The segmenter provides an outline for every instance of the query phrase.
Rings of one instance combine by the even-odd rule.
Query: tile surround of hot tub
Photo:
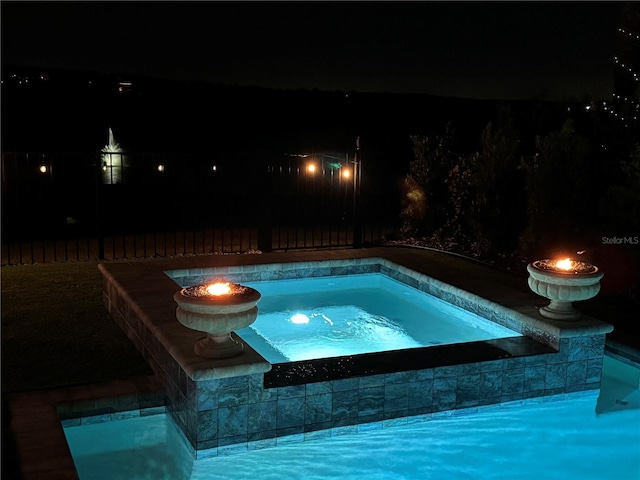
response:
[[[238,256],[211,259],[184,258],[130,265],[112,264],[100,266],[105,282],[105,304],[164,384],[170,401],[167,410],[197,455],[228,452],[253,442],[269,444],[288,438],[298,438],[328,429],[351,429],[364,422],[398,421],[408,415],[427,415],[570,392],[597,389],[600,383],[605,334],[612,328],[602,322],[585,319],[573,325],[559,325],[541,319],[534,305],[538,298],[533,295],[482,284],[469,290],[450,285],[435,277],[452,279],[451,272],[434,268],[417,254],[379,249],[369,249],[364,251],[320,252],[291,255],[304,261],[282,262],[279,254]],[[308,382],[298,385],[267,387],[270,365],[251,348],[235,359],[214,361],[197,358],[193,352],[193,343],[202,335],[184,328],[176,321],[173,295],[188,277],[190,282],[202,283],[221,276],[238,283],[250,281],[375,272],[384,273],[428,293],[445,297],[455,304],[526,335],[525,341],[506,343],[507,349],[495,350],[497,357],[473,357],[473,347],[464,353],[463,359],[420,367],[405,361],[390,370],[364,372],[362,377],[328,379],[308,377]],[[536,345],[537,352],[526,349]],[[504,298],[501,306],[494,301]]]
[[[246,440],[265,438],[275,433],[273,428],[259,427],[266,425],[284,425],[274,434],[282,435],[312,431],[329,425],[317,420],[317,408],[319,400],[327,408],[319,413],[329,414],[328,405],[331,405],[331,427],[434,412],[532,398],[539,396],[587,390],[598,387],[598,383],[587,384],[583,382],[572,385],[571,369],[573,363],[563,363],[563,354],[550,354],[533,357],[514,358],[498,361],[467,364],[425,370],[338,380],[331,382],[282,387],[274,389],[259,389],[260,377],[252,378],[254,391],[269,395],[266,399],[249,398],[246,394],[244,382],[241,378],[234,379],[236,394],[226,394],[226,403],[235,407],[234,413],[248,413]],[[208,418],[226,418],[229,413],[212,413],[221,405],[211,398],[210,384],[206,402],[202,401],[198,408],[208,410]],[[209,449],[216,444],[215,438],[205,439],[206,432],[200,429],[199,445]],[[227,436],[223,433],[218,439],[218,446],[244,440],[237,435]],[[264,417],[269,410],[274,417],[274,407],[276,418]],[[583,360],[579,372],[586,372]],[[600,359],[592,363],[597,366]]]
[[[362,274],[379,272],[382,259],[376,258],[367,258],[363,259],[353,259],[312,262],[293,262],[289,264],[282,263],[236,267],[216,267],[187,270],[169,270],[164,273],[174,280],[179,286],[184,287],[216,281],[228,281],[236,283],[317,277]]]
[[[591,390],[599,387],[599,375],[587,382],[587,367],[591,362],[597,375],[600,358],[566,361],[570,353],[557,353],[438,367],[430,369],[407,371],[263,389],[261,374],[193,383],[197,400],[193,404],[193,397],[187,398],[171,412],[192,441],[197,455],[199,451],[284,436],[299,435],[315,431],[406,417],[529,399],[544,396]],[[197,419],[184,420],[197,408]],[[569,348],[568,340],[563,340],[563,347]]]

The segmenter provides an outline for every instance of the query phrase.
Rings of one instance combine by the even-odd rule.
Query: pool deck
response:
[[[609,324],[586,316],[577,322],[566,322],[543,319],[536,310],[549,302],[528,290],[526,279],[462,259],[423,249],[395,247],[377,247],[364,249],[301,251],[281,253],[188,257],[139,262],[122,262],[105,264],[101,267],[103,273],[117,278],[124,291],[136,290],[139,294],[152,294],[144,308],[145,315],[172,320],[164,327],[183,329],[178,335],[182,338],[171,353],[178,357],[186,355],[185,361],[192,373],[210,371],[214,361],[196,358],[191,354],[194,338],[198,338],[198,332],[188,332],[175,320],[173,306],[168,310],[166,298],[152,298],[160,290],[172,295],[178,287],[171,278],[158,272],[180,269],[196,271],[203,268],[236,267],[240,270],[253,265],[357,259],[376,257],[383,258],[517,312],[531,319],[531,325],[557,334],[558,338],[573,337],[578,330],[604,335],[613,329]],[[141,415],[162,407],[163,385],[154,377],[89,387],[78,387],[51,391],[14,394],[10,399],[11,423],[22,468],[22,478],[26,480],[45,479],[73,479],[77,477],[59,419],[81,410],[84,415],[106,415],[116,419],[119,412],[138,410]],[[253,368],[264,371],[265,367],[260,357],[248,362],[244,359],[237,359],[242,369]]]

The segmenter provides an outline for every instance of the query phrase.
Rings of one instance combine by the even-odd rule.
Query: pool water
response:
[[[513,403],[476,409],[433,414],[420,420],[408,418],[395,420],[393,425],[380,423],[357,426],[350,430],[324,431],[325,437],[293,443],[282,437],[276,447],[193,460],[186,451],[175,427],[166,415],[140,417],[64,429],[81,480],[118,479],[136,480],[149,478],[179,480],[254,479],[266,480],[377,479],[410,480],[527,479],[636,480],[640,477],[640,391],[637,386],[640,371],[605,356],[601,393],[594,391],[571,397],[542,397],[523,404]]]
[[[381,274],[369,274],[243,283],[261,292],[258,318],[251,326],[236,332],[270,363],[306,360],[474,341],[517,336],[521,334]]]

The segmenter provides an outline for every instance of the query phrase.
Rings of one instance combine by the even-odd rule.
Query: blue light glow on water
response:
[[[497,338],[519,336],[518,333],[381,274],[367,274],[335,277],[324,277],[243,283],[261,292],[259,315],[253,326],[235,332],[272,363],[314,359],[483,340]]]
[[[482,410],[433,415],[429,421],[413,424],[411,418],[398,420],[401,425],[383,428],[382,424],[361,425],[359,433],[348,433],[288,444],[284,440],[275,447],[194,461],[187,455],[175,428],[164,414],[85,426],[64,428],[81,480],[147,479],[196,480],[248,479],[272,480],[326,480],[338,478],[342,480],[429,480],[510,479],[527,480],[637,480],[640,476],[640,392],[638,388],[638,370],[624,378],[610,374],[619,367],[619,362],[606,358],[602,393],[592,392],[583,396],[562,400],[552,397],[523,405],[511,404],[507,409],[496,406]]]

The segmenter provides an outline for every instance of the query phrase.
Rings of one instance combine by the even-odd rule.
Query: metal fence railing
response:
[[[328,152],[294,155],[263,155],[206,153],[200,154],[163,154],[102,151],[94,153],[2,153],[2,265],[222,253],[334,247],[355,247],[382,239],[395,220],[393,185],[385,185],[384,178],[366,178],[358,154]]]

